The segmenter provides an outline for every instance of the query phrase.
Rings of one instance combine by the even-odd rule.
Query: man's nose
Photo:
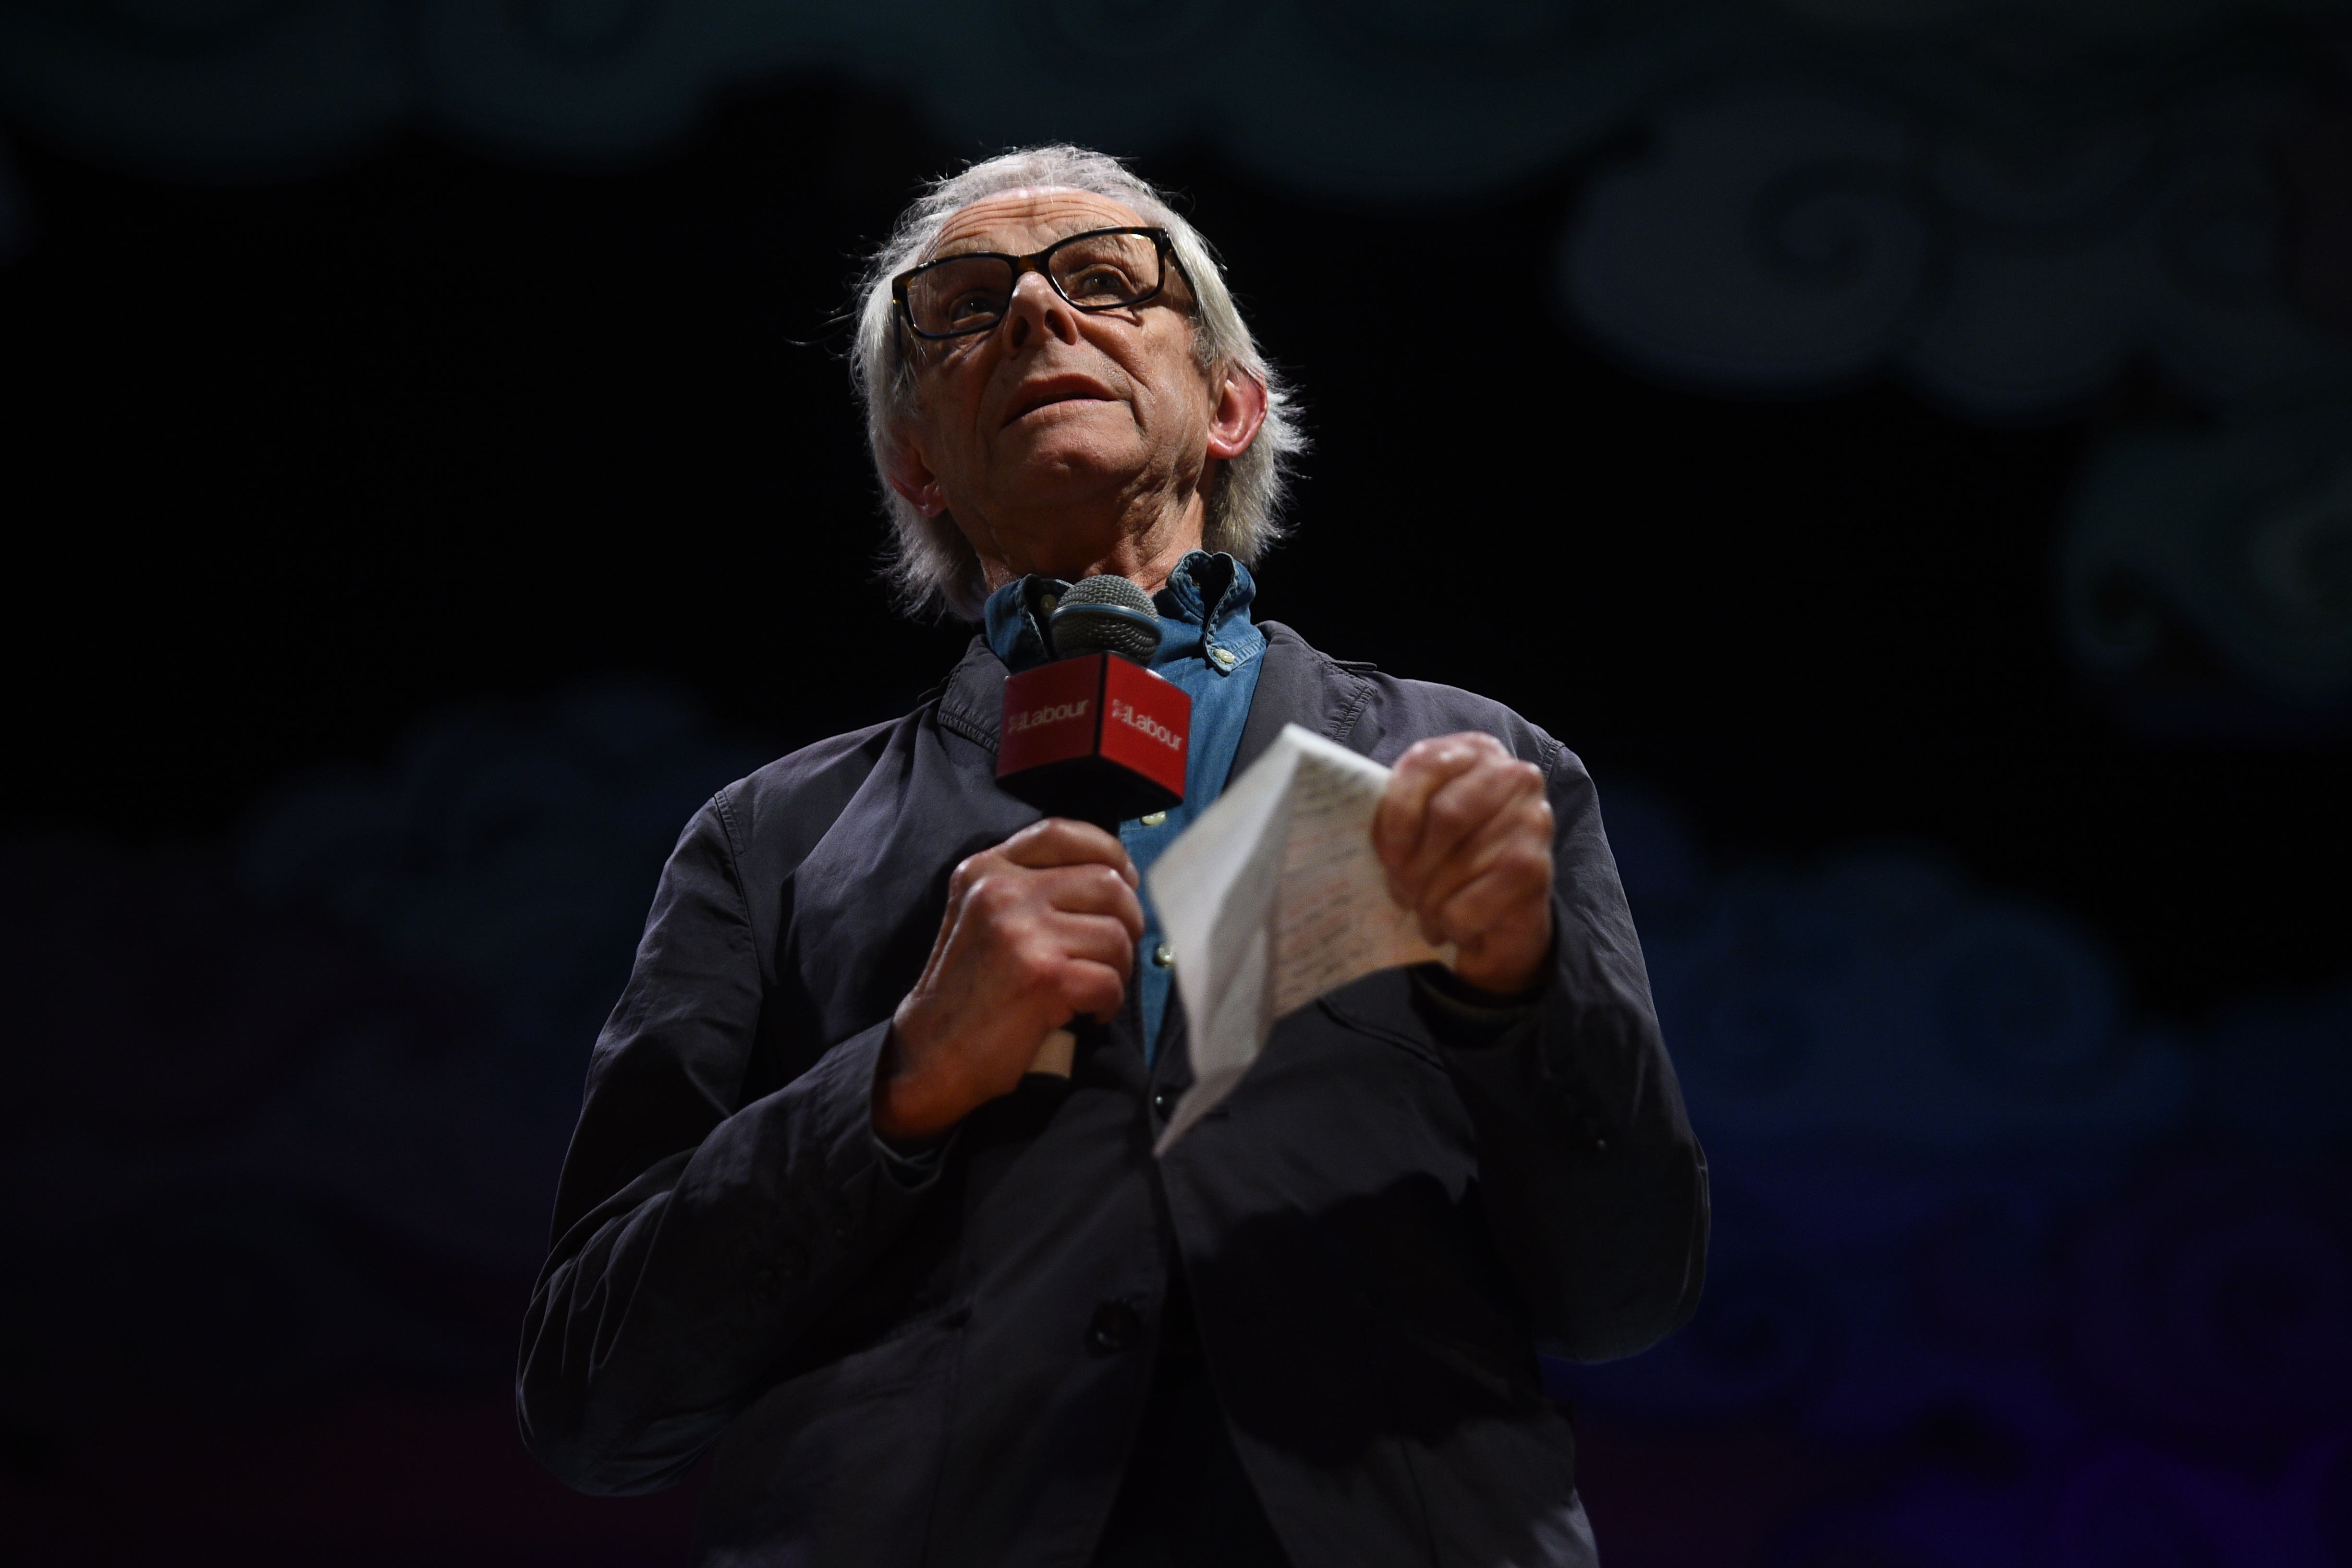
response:
[[[1017,278],[1006,308],[1004,327],[1009,348],[1018,350],[1032,345],[1033,340],[1043,336],[1075,344],[1080,333],[1074,310],[1040,271],[1031,270]]]

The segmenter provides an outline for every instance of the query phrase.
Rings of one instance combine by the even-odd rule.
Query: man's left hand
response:
[[[1490,735],[1468,731],[1419,741],[1401,757],[1375,815],[1372,838],[1399,904],[1416,913],[1427,941],[1456,945],[1455,975],[1477,989],[1503,995],[1522,994],[1534,987],[1551,944],[1554,819],[1540,768],[1515,758]]]

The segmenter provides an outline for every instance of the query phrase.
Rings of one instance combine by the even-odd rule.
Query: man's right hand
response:
[[[1082,1014],[1108,1021],[1121,1004],[1144,927],[1136,868],[1117,839],[1100,827],[1065,819],[1046,819],[959,864],[950,878],[946,913],[922,977],[897,1009],[874,1089],[874,1126],[885,1138],[914,1142],[941,1135],[981,1104],[1011,1092],[1027,1071],[1046,1034]]]

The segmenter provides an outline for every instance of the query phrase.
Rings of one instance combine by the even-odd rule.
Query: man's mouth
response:
[[[1057,378],[1024,390],[1013,402],[1004,422],[1008,425],[1040,409],[1072,402],[1111,402],[1110,393],[1094,383],[1068,378]]]

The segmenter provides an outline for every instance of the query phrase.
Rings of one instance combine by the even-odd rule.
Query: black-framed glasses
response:
[[[1020,277],[1031,269],[1042,273],[1060,298],[1078,311],[1097,312],[1141,305],[1162,292],[1172,246],[1168,232],[1159,227],[1114,227],[1074,234],[1036,253],[1019,256],[997,253],[968,253],[940,258],[897,276],[891,285],[893,297],[907,325],[920,338],[940,340],[987,331],[1003,319]]]

